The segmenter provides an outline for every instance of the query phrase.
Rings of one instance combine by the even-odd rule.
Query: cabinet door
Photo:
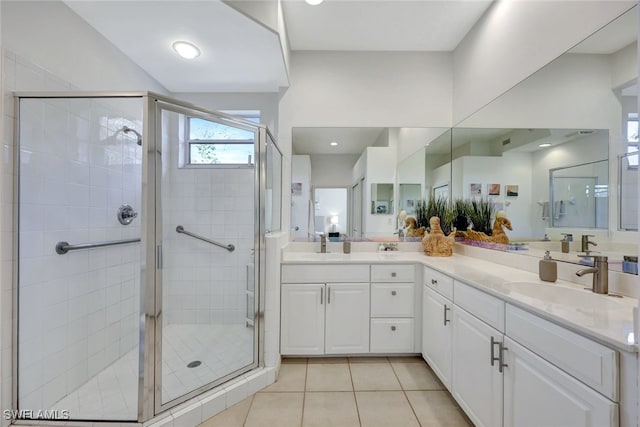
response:
[[[510,339],[505,337],[505,344],[507,348],[505,359],[508,365],[504,370],[504,417],[504,427],[537,427],[542,426],[555,427],[606,427],[618,425],[618,405],[593,390]]]
[[[449,391],[451,388],[451,354],[452,338],[451,309],[453,305],[451,301],[448,300],[426,286],[424,286],[423,294],[422,327],[422,354],[424,358]]]
[[[369,283],[327,283],[325,345],[326,354],[356,354],[369,352]]]
[[[477,427],[489,427],[502,426],[503,396],[503,376],[499,369],[497,360],[492,367],[492,352],[497,357],[500,349],[497,344],[492,346],[492,340],[499,342],[504,338],[502,334],[485,323],[455,305],[453,309],[453,323],[452,364],[454,368],[452,372],[452,392],[453,396]]]
[[[307,355],[324,354],[324,337],[325,307],[324,300],[325,284],[282,284],[281,295],[281,353],[287,355]]]

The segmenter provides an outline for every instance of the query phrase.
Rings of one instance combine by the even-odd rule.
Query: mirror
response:
[[[529,246],[553,250],[551,255],[559,255],[561,232],[575,235],[571,261],[576,262],[575,252],[579,250],[579,234],[595,234],[599,253],[621,258],[622,254],[635,255],[637,234],[627,230],[637,230],[637,153],[638,148],[637,81],[637,16],[634,8],[454,127],[453,194],[470,191],[470,184],[482,184],[481,191],[503,205],[515,229],[508,234],[515,239],[542,241],[546,234],[552,241]],[[486,172],[491,165],[504,171],[503,177],[478,175],[478,167],[482,161]],[[517,197],[504,194],[506,185],[518,185]],[[489,184],[501,184],[500,195],[487,194]],[[530,178],[522,174],[531,168]],[[529,254],[537,256],[542,254],[532,250]]]
[[[346,233],[352,240],[397,240],[398,226],[396,216],[400,209],[414,213],[418,201],[425,198],[435,187],[448,188],[450,177],[451,128],[294,128],[292,136],[292,178],[291,215],[292,233],[297,241],[313,239],[320,231],[319,224],[326,228],[327,213],[319,212],[323,207],[318,207],[315,189],[346,188],[348,193],[346,224],[340,217],[338,225],[346,227]],[[425,165],[432,169],[428,174]]]
[[[394,185],[387,183],[373,183],[371,186],[371,214],[376,215],[389,215],[394,213]]]

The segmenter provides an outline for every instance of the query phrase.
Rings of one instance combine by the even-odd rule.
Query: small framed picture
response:
[[[482,194],[482,184],[476,183],[471,183],[470,186],[470,195],[473,196],[481,196]]]
[[[302,193],[302,182],[293,182],[291,185],[291,189],[292,195],[301,195]]]
[[[501,191],[501,187],[500,184],[489,184],[488,187],[488,194],[491,195],[500,195]]]
[[[506,190],[506,196],[511,197],[517,197],[519,193],[519,186],[517,185],[506,185],[505,192]]]

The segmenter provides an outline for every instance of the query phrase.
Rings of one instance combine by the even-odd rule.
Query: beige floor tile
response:
[[[353,382],[354,390],[359,391],[390,390],[401,390],[401,386],[389,363],[358,363],[350,365]]]
[[[473,425],[447,391],[407,391],[406,394],[410,403],[414,410],[422,427],[461,427],[465,426],[472,427]]]
[[[264,393],[260,392],[255,395],[245,423],[245,427],[271,427],[275,426],[282,427],[298,427],[301,425],[303,400],[304,393]]]
[[[252,403],[254,396],[251,396],[247,398],[209,419],[204,421],[199,427],[241,427],[243,426]]]
[[[338,364],[347,363],[348,359],[345,357],[315,357],[313,358],[308,358],[308,364]]]
[[[387,391],[383,392],[355,392],[362,427],[419,427],[419,424],[410,405],[402,391]]]
[[[393,363],[391,364],[404,390],[444,390],[445,388],[433,372],[426,363]]]
[[[389,362],[394,363],[424,363],[424,359],[420,356],[407,356],[403,357],[390,357],[388,358]]]
[[[388,363],[388,361],[387,357],[368,357],[364,356],[366,357],[350,357],[349,360],[350,363]]]
[[[302,427],[358,427],[360,426],[357,408],[353,392],[308,392],[305,396]]]
[[[348,364],[344,363],[338,364],[330,363],[328,364],[311,364],[307,365],[306,391],[352,391],[353,387]]]
[[[305,387],[307,364],[288,363],[281,365],[277,381],[263,390],[263,392],[304,392]]]
[[[306,364],[307,362],[307,358],[298,358],[296,357],[292,358],[288,358],[284,357],[286,358],[282,358],[281,363],[284,364]]]

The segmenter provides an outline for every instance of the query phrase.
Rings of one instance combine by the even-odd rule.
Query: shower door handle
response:
[[[156,248],[157,256],[157,269],[162,269],[163,260],[162,253],[162,245],[157,245],[157,250]]]

